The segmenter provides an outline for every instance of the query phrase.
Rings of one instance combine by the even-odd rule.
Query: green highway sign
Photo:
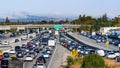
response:
[[[57,29],[61,29],[62,27],[62,25],[54,25],[54,28]]]

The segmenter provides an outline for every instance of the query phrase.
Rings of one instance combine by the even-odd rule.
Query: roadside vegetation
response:
[[[88,54],[90,55],[86,55],[83,57],[79,56],[75,57],[68,56],[67,59],[67,65],[68,63],[67,68],[119,68],[120,66],[120,64],[113,61],[109,59],[105,59],[100,56],[97,54]]]

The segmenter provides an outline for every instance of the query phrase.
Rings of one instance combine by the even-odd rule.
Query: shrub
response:
[[[84,56],[82,64],[82,68],[106,68],[106,66],[103,58],[97,54],[91,54]]]

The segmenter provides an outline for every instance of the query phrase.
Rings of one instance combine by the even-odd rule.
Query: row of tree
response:
[[[97,31],[101,28],[99,27],[111,27],[120,26],[120,17],[119,16],[117,17],[111,18],[107,17],[107,14],[106,14],[102,15],[102,16],[98,18],[94,18],[91,16],[81,15],[78,17],[79,18],[71,21],[68,20],[68,18],[64,21],[65,20],[55,21],[48,21],[44,20],[36,22],[35,21],[25,22],[16,21],[18,22],[11,22],[8,18],[8,16],[5,21],[6,22],[1,22],[0,24],[3,25],[16,25],[31,24],[70,24],[68,23],[75,24],[79,24],[82,26],[77,30],[83,30],[87,31],[92,30],[93,31]]]
[[[111,18],[107,17],[107,14],[104,14],[104,15],[98,18],[94,18],[90,16],[82,15],[84,16],[80,15],[78,19],[72,21],[71,23],[74,24],[81,24],[82,26],[81,25],[80,30],[88,30],[86,31],[91,30],[97,31],[101,28],[99,27],[115,27],[115,26],[119,27],[120,25],[120,17],[119,16],[117,17]]]

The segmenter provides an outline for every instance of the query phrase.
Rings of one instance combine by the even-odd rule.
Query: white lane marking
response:
[[[52,62],[54,56],[57,49],[57,44],[56,46],[53,54],[47,67],[48,68],[49,68]]]
[[[24,68],[25,68],[26,62],[24,62],[23,67]]]

